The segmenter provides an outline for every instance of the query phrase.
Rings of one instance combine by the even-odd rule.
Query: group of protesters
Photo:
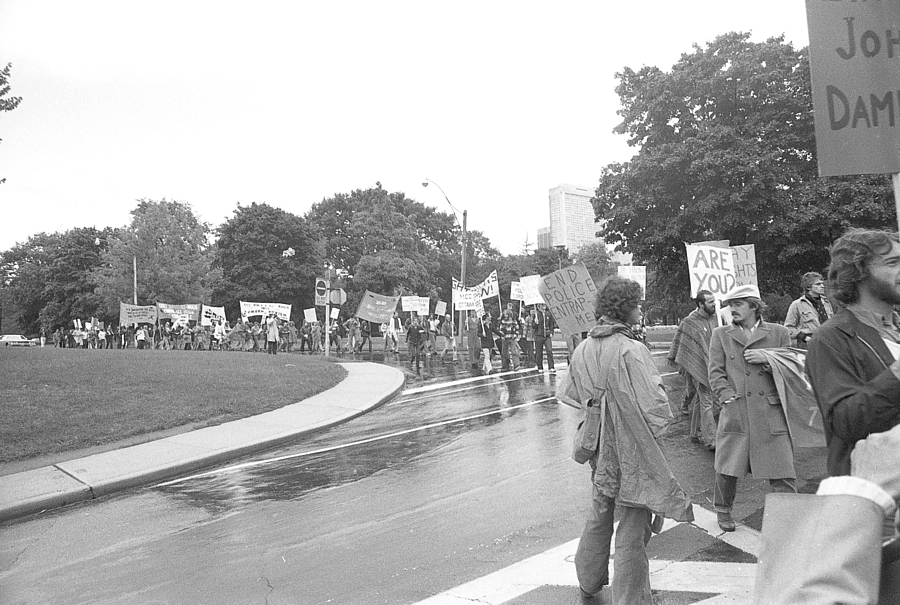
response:
[[[766,304],[754,284],[737,285],[716,301],[712,292],[700,290],[694,300],[696,309],[679,325],[668,356],[686,379],[687,404],[679,411],[691,418],[690,438],[713,453],[713,505],[721,532],[734,532],[739,524],[732,515],[739,479],[748,476],[769,481],[753,597],[754,604],[821,603],[900,603],[900,546],[897,511],[900,498],[900,314],[900,240],[895,232],[852,229],[833,242],[828,270],[828,298],[823,275],[810,271],[800,279],[804,294],[792,304],[784,325],[763,320]],[[614,276],[600,287],[594,308],[598,322],[572,356],[568,371],[557,386],[557,398],[582,410],[571,457],[591,465],[592,503],[574,559],[581,603],[595,603],[611,580],[611,604],[652,603],[647,545],[651,535],[661,531],[664,518],[692,522],[694,505],[671,471],[660,439],[674,419],[658,368],[631,327],[640,321],[641,286],[630,280]],[[824,446],[828,477],[821,481],[815,494],[798,492],[794,458],[795,447]],[[612,539],[615,543],[614,574],[609,573]],[[724,326],[718,321],[718,305],[726,307]]]

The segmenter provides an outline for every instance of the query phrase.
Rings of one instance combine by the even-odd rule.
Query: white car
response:
[[[4,335],[0,337],[0,344],[7,347],[12,346],[33,346],[37,344],[37,339],[28,339],[21,335]]]

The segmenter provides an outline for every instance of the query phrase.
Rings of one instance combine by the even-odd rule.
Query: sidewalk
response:
[[[348,420],[383,404],[399,393],[405,382],[404,374],[395,368],[380,364],[363,362],[340,364],[347,370],[347,377],[333,388],[300,402],[263,414],[154,441],[0,477],[0,522],[162,480],[271,447],[298,437]]]

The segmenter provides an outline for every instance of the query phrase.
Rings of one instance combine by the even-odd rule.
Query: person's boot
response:
[[[736,525],[733,520],[730,512],[717,512],[717,518],[718,524],[721,530],[727,532],[732,532],[736,530]]]

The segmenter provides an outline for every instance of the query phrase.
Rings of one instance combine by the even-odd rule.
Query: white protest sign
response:
[[[499,283],[497,271],[495,270],[479,285],[480,293],[480,298],[484,299],[485,298],[494,297],[499,295]]]
[[[457,300],[454,304],[457,310],[476,310],[481,303],[481,299],[477,290],[469,289],[456,291]]]
[[[201,308],[200,324],[204,326],[210,326],[219,321],[225,322],[226,318],[224,306],[215,307],[203,304]]]
[[[419,296],[401,296],[401,310],[405,312],[417,312],[419,309]]]
[[[331,319],[336,319],[339,317],[340,313],[340,309],[339,307],[335,307],[331,309]]]
[[[308,309],[304,309],[304,317],[305,321],[309,323],[313,323],[317,322],[316,308],[310,308]]]
[[[691,296],[695,297],[700,290],[709,290],[717,300],[722,300],[725,294],[737,284],[733,261],[733,251],[729,248],[722,248],[690,244],[686,244],[687,257],[691,288]]]
[[[436,303],[435,314],[441,316],[446,314],[447,303],[443,301],[439,301]]]
[[[524,301],[524,294],[521,282],[511,282],[510,287],[510,299],[515,300]]]
[[[419,297],[419,313],[422,315],[428,315],[430,307],[430,297]]]
[[[543,299],[538,288],[541,282],[541,276],[539,275],[522,276],[519,282],[521,286],[523,294],[523,300],[526,305],[533,305],[543,303]]]
[[[641,287],[642,295],[642,299],[646,301],[646,266],[620,265],[617,268],[617,275],[622,278],[629,279],[638,283]]]

